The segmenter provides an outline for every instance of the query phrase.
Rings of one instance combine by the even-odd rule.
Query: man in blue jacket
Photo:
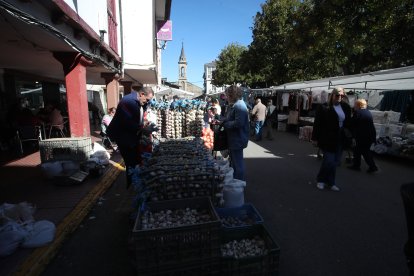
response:
[[[249,113],[245,103],[242,99],[242,89],[234,85],[227,88],[225,92],[229,103],[229,105],[223,124],[227,133],[229,153],[231,161],[231,165],[234,170],[233,178],[245,181],[245,170],[243,153],[243,149],[247,147],[249,135]]]
[[[140,138],[143,133],[151,133],[152,131],[151,127],[146,127],[144,124],[144,114],[148,102],[153,98],[154,93],[151,87],[142,87],[137,91],[133,91],[122,98],[117,107],[116,112],[112,120],[107,129],[107,135],[111,140],[116,142],[121,155],[123,157],[127,171],[127,189],[131,183],[131,176],[129,172],[135,168],[139,163],[140,158],[139,143]]]

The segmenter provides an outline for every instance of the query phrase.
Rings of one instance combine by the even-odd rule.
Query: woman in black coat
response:
[[[327,188],[334,191],[339,191],[339,189],[335,182],[336,170],[337,167],[340,163],[342,156],[343,148],[349,146],[350,134],[351,107],[345,102],[341,100],[346,96],[343,88],[339,87],[333,89],[328,102],[328,105],[321,105],[316,113],[312,136],[312,141],[317,144],[323,153],[323,159],[317,178],[317,188],[321,190]]]
[[[353,165],[347,168],[359,171],[361,164],[361,154],[363,157],[369,168],[366,172],[371,173],[378,171],[378,169],[374,161],[372,153],[370,149],[371,145],[376,141],[376,132],[371,112],[367,108],[367,102],[363,99],[359,99],[355,102],[354,109],[354,113],[351,122],[352,131],[355,142],[355,146],[353,150],[354,154]]]

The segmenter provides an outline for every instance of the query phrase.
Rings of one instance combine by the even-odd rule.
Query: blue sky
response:
[[[178,61],[181,51],[181,46],[184,42],[184,50],[187,61],[187,80],[202,88],[203,86],[203,78],[204,64],[215,60],[223,49],[232,42],[236,42],[247,47],[252,41],[252,35],[253,19],[257,12],[261,11],[260,5],[266,0],[172,0],[171,12],[172,28],[173,32],[172,36],[173,40],[168,42],[165,50],[162,51],[162,77],[171,82],[177,81],[178,77]]]

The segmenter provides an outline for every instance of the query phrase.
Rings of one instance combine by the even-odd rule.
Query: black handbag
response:
[[[228,149],[227,131],[226,133],[226,131],[222,125],[219,125],[214,128],[214,138],[213,151],[220,151]]]

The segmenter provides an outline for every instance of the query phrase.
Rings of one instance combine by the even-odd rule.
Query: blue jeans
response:
[[[317,182],[321,182],[327,184],[328,186],[332,186],[335,185],[336,171],[337,166],[340,164],[342,156],[343,151],[341,146],[339,146],[336,152],[323,151],[323,158],[321,166],[319,172],[317,176]]]
[[[234,169],[233,178],[245,181],[245,177],[244,173],[245,169],[244,162],[243,153],[243,149],[239,149],[235,150],[229,149],[229,153],[231,162],[231,167]]]
[[[131,169],[135,169],[136,165],[140,164],[139,163],[139,158],[138,145],[136,146],[127,146],[119,144],[118,146],[121,156],[123,157],[126,169],[127,186],[127,190],[129,188],[132,183],[132,179],[130,173]]]
[[[264,121],[256,121],[255,124],[255,139],[257,140],[261,140],[262,138],[262,128],[263,130]]]

